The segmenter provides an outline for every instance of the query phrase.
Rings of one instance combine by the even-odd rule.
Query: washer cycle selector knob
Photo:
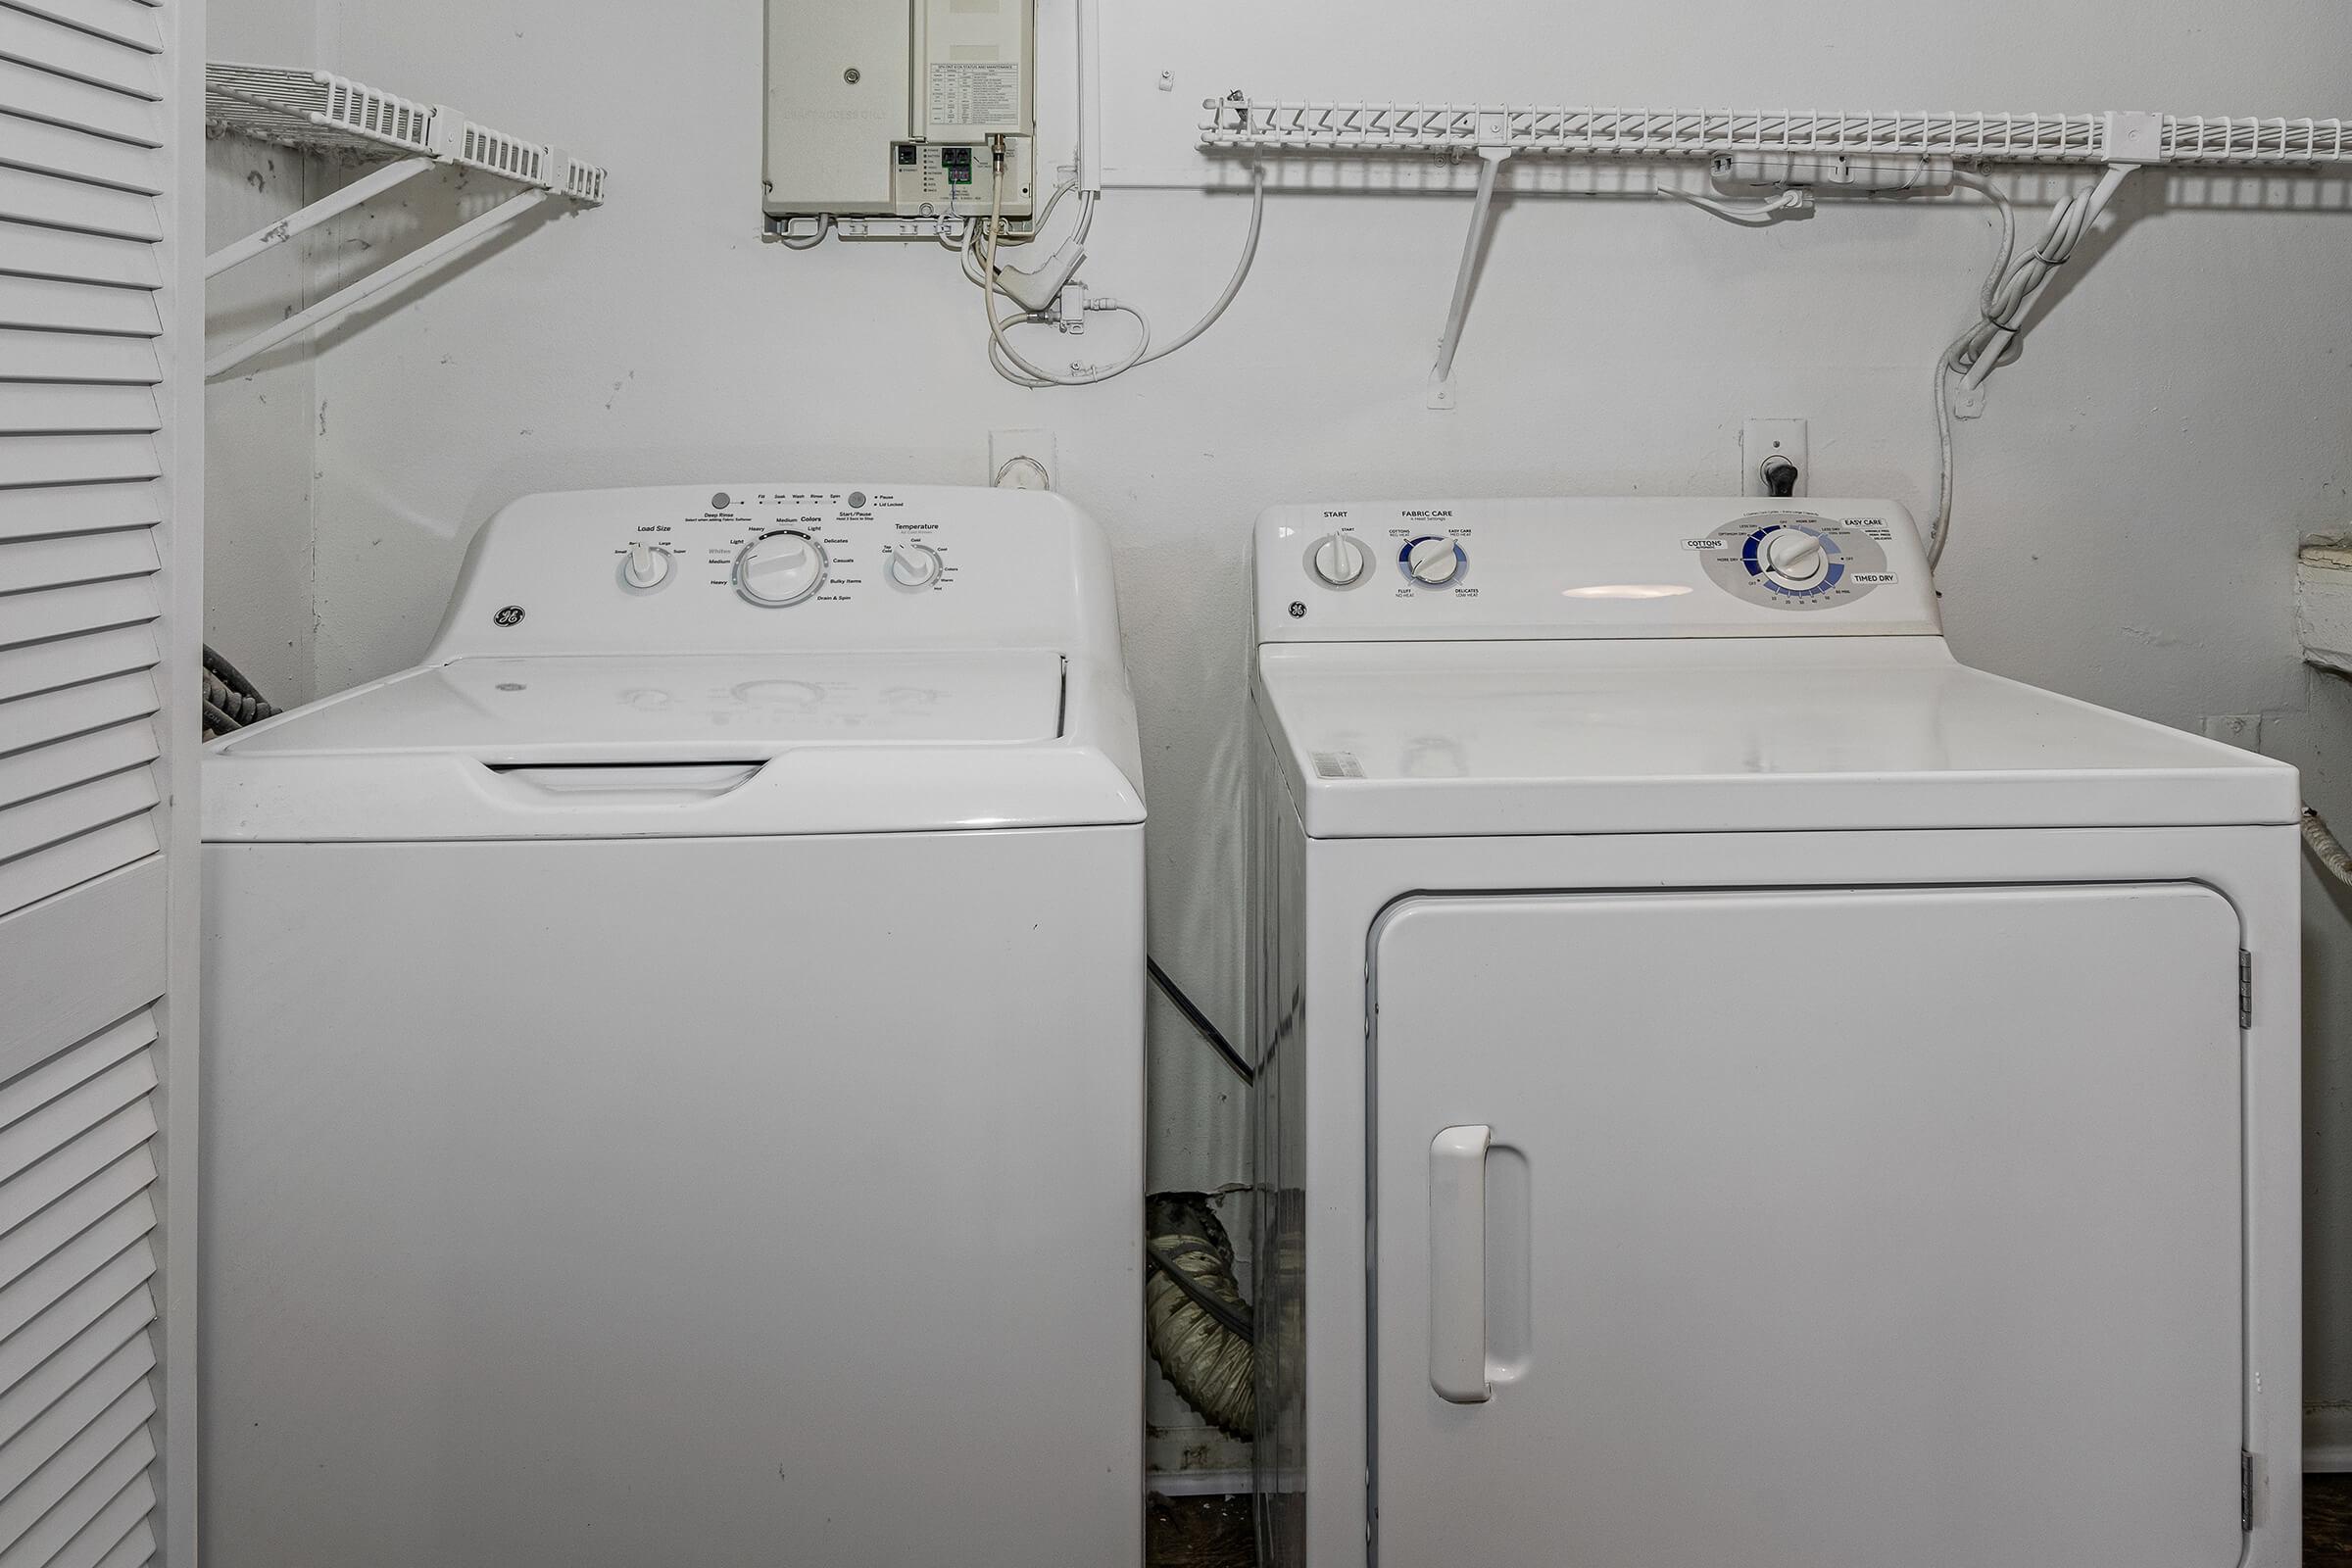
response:
[[[1399,557],[1408,576],[1417,584],[1434,587],[1449,585],[1460,576],[1467,564],[1466,555],[1453,540],[1438,536],[1423,536],[1409,541]]]
[[[1818,581],[1827,570],[1828,559],[1824,541],[1810,530],[1793,527],[1784,527],[1772,533],[1765,541],[1763,556],[1764,564],[1773,576],[1783,581],[1801,586]]]
[[[797,604],[812,596],[825,583],[829,562],[821,545],[808,534],[795,530],[777,530],[749,542],[737,556],[734,571],[735,586],[744,599],[764,607],[783,607]]]
[[[630,587],[643,590],[657,587],[668,577],[672,559],[666,548],[634,541],[627,548],[621,570],[623,579]]]
[[[893,581],[907,588],[920,588],[930,585],[941,576],[944,564],[936,550],[926,545],[913,542],[902,542],[892,546],[890,553],[890,573]]]
[[[1325,536],[1316,544],[1311,556],[1311,568],[1316,577],[1327,586],[1338,588],[1351,586],[1362,579],[1368,566],[1368,556],[1361,544],[1350,534],[1337,532]]]

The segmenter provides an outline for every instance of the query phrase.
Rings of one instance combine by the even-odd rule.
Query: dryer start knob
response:
[[[799,530],[778,530],[748,543],[738,555],[733,574],[738,594],[756,605],[773,608],[797,604],[810,597],[825,583],[829,562],[819,542]]]
[[[1350,534],[1335,532],[1318,541],[1311,554],[1311,568],[1315,576],[1326,585],[1337,588],[1351,586],[1362,579],[1368,565],[1367,554],[1360,543]]]
[[[1409,541],[1401,555],[1406,573],[1419,585],[1436,587],[1449,585],[1457,579],[1467,565],[1466,555],[1452,539],[1436,536],[1423,536]]]

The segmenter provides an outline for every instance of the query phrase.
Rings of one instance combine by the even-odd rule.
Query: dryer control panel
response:
[[[1738,498],[1563,498],[1450,502],[1361,502],[1273,508],[1257,520],[1254,593],[1260,642],[1934,634],[1940,630],[1932,584],[1915,526],[1905,509],[1891,501],[1809,500],[1801,506]]]
[[[1106,548],[1095,523],[1059,497],[1040,492],[881,484],[813,485],[773,481],[543,494],[516,500],[484,524],[474,543],[431,658],[508,654],[941,647],[1117,647]]]

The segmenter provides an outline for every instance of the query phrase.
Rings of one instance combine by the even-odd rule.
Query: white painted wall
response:
[[[329,691],[413,661],[433,629],[470,529],[503,501],[537,488],[762,474],[980,482],[990,427],[1048,425],[1059,436],[1062,486],[1113,533],[1148,747],[1155,949],[1219,1018],[1237,1018],[1247,522],[1270,501],[1379,495],[1725,491],[1742,416],[1809,416],[1817,492],[1894,496],[1925,512],[1935,460],[1926,367],[1966,317],[1991,243],[1986,214],[1969,205],[1832,204],[1812,220],[1750,233],[1660,201],[1524,198],[1501,211],[1460,362],[1461,410],[1426,412],[1421,383],[1459,248],[1465,204],[1436,197],[1277,196],[1254,277],[1222,326],[1175,359],[1096,390],[1022,393],[988,372],[978,297],[936,246],[775,249],[758,241],[760,12],[751,0],[412,0],[396,8],[328,0],[338,69],[574,147],[613,170],[608,208],[533,226],[323,337],[317,374],[316,683]],[[2297,533],[2351,517],[2352,207],[2341,183],[2274,187],[2316,212],[2261,211],[2264,186],[2194,182],[2126,191],[2117,226],[1961,435],[1961,507],[1944,584],[1953,642],[1971,662],[2165,721],[2262,711],[2268,750],[2319,767],[2313,794],[2352,820],[2346,699],[2303,671],[2292,641],[2290,574]],[[2342,113],[2352,22],[2333,0],[2285,0],[2254,9],[1991,0],[1964,9],[1795,0],[1764,12],[1725,0],[1566,7],[1517,0],[1409,9],[1391,0],[1113,4],[1103,41],[1114,165],[1188,169],[1198,99],[1235,85],[1277,97],[1527,98],[1601,103]],[[2312,1395],[2352,1399],[2352,993],[2345,906],[2316,893],[2310,904]],[[1233,260],[1247,204],[1189,191],[1116,191],[1105,201],[1088,277],[1177,328],[1215,293]],[[1207,1187],[1243,1172],[1241,1102],[1164,1011],[1155,1038],[1155,1184]],[[432,196],[342,232],[335,254],[376,259],[437,228]],[[1042,0],[1049,123],[1060,123],[1067,0]],[[446,181],[442,203],[484,199]]]
[[[206,535],[206,639],[280,706],[291,707],[318,694],[314,654],[311,488],[317,393],[313,348],[300,339],[207,387],[207,512],[217,523]],[[287,150],[239,137],[216,137],[207,145],[206,248],[215,250],[288,215],[326,188],[333,172]],[[305,244],[259,257],[214,280],[206,292],[209,349],[213,352],[251,336],[307,303],[315,263]],[[311,0],[228,0],[210,9],[206,51],[211,59],[275,64],[315,59],[318,41]]]

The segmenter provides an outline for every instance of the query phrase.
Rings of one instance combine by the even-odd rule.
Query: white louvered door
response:
[[[176,241],[202,239],[188,168],[200,156],[201,0],[0,0],[0,1568],[194,1563],[193,1323],[176,1301],[193,1301],[195,721],[187,688],[196,654],[202,389],[180,345],[182,304],[201,302],[200,259]]]

